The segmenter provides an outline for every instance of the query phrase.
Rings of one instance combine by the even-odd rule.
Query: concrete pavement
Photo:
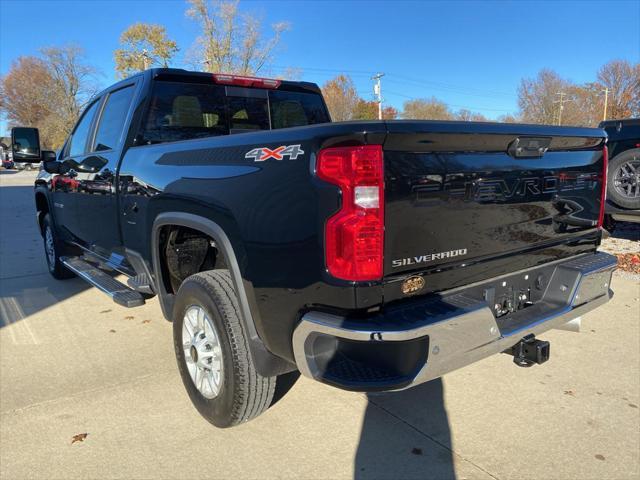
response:
[[[553,330],[542,337],[553,344],[550,362],[526,370],[515,367],[508,356],[498,355],[453,373],[443,379],[400,393],[368,396],[340,391],[302,378],[264,416],[232,430],[217,430],[198,416],[183,389],[172,354],[171,325],[162,318],[157,300],[137,309],[124,309],[78,279],[57,282],[47,274],[41,241],[35,225],[32,186],[34,174],[0,172],[0,465],[0,479],[147,478],[307,478],[636,479],[640,477],[640,289],[637,279],[614,277],[615,300],[584,318],[581,334]],[[72,443],[72,436],[88,432],[85,441]]]

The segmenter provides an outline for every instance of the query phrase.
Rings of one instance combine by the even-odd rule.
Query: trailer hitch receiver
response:
[[[537,340],[533,334],[529,334],[521,339],[520,341],[509,350],[505,351],[514,357],[513,362],[520,367],[530,367],[535,364],[540,364],[545,362],[549,359],[550,353],[550,343],[546,341]]]

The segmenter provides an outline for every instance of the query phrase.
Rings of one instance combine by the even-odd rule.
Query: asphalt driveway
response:
[[[640,477],[640,286],[636,277],[614,277],[614,301],[584,318],[582,333],[552,331],[542,337],[553,345],[550,362],[528,369],[515,368],[509,356],[497,355],[435,381],[402,393],[369,396],[341,391],[300,378],[288,394],[260,418],[232,430],[217,430],[199,417],[183,389],[172,352],[171,325],[162,318],[157,300],[137,309],[124,309],[78,279],[57,282],[47,274],[41,240],[35,225],[32,186],[34,174],[0,172],[0,479],[147,478],[321,478],[636,479]]]

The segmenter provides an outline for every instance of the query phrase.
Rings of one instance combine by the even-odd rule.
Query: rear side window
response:
[[[320,94],[276,90],[252,89],[210,84],[157,81],[154,86],[147,115],[142,127],[140,144],[149,144],[255,131],[324,123],[330,121]]]
[[[149,110],[142,131],[143,143],[149,144],[182,140],[228,134],[229,132],[227,123],[225,93],[224,87],[216,85],[208,85],[173,82],[155,82]]]
[[[84,114],[75,129],[71,137],[67,151],[69,157],[73,157],[81,155],[85,153],[88,136],[89,135],[93,119],[100,101],[96,101],[86,109]]]
[[[280,91],[276,90],[269,93],[272,124],[272,128],[276,129],[325,123],[329,121],[321,95],[309,93]]]
[[[134,91],[133,85],[112,92],[108,97],[102,113],[96,135],[94,151],[98,151],[111,150],[117,147],[121,136]]]

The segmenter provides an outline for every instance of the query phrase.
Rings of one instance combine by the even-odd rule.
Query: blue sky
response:
[[[463,1],[455,2],[421,1],[411,2],[395,1],[243,1],[240,9],[262,16],[265,26],[283,20],[290,22],[293,28],[285,34],[275,62],[275,73],[287,66],[302,68],[302,79],[322,83],[341,72],[351,74],[362,97],[371,99],[372,87],[371,74],[378,71],[387,73],[383,80],[383,93],[386,103],[400,108],[406,99],[435,96],[447,102],[453,109],[468,108],[492,118],[517,110],[516,90],[521,78],[535,76],[540,69],[547,67],[576,82],[592,81],[601,64],[616,57],[640,62],[640,1]],[[198,34],[198,26],[185,16],[186,3],[180,0],[90,0],[82,1],[0,0],[0,74],[5,74],[17,56],[36,54],[42,46],[76,43],[85,48],[88,60],[104,72],[101,81],[106,86],[114,80],[113,50],[118,47],[118,37],[127,26],[138,21],[163,24],[182,49],[175,66],[181,66],[184,55]]]

